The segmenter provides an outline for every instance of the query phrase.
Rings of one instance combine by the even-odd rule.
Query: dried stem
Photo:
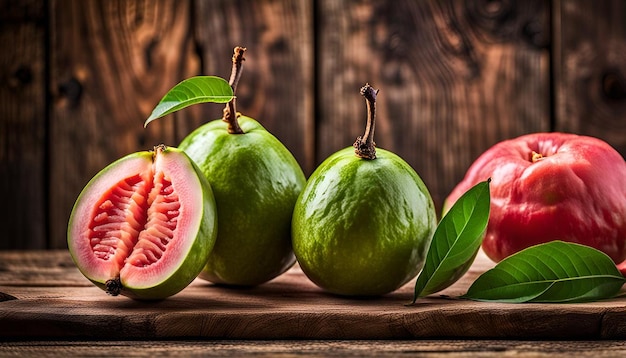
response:
[[[235,47],[232,59],[233,64],[229,83],[235,95],[238,83],[241,76],[243,67],[244,55],[246,48],[237,46]],[[228,122],[228,131],[232,134],[242,134],[244,133],[239,124],[237,119],[236,104],[236,95],[227,105],[224,109],[223,114],[223,120]]]
[[[360,91],[361,95],[366,99],[367,111],[367,120],[365,132],[363,136],[359,136],[353,145],[355,149],[355,153],[358,157],[372,160],[376,158],[376,154],[375,143],[373,139],[375,127],[376,98],[378,91],[373,88],[367,83]]]
[[[122,285],[119,276],[114,278],[110,279],[105,282],[105,292],[110,295],[112,296],[116,296],[120,294],[122,289]]]

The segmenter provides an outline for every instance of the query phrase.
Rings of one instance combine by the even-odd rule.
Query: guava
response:
[[[360,92],[367,99],[368,117],[365,135],[357,139],[354,146],[342,149],[325,159],[311,175],[295,206],[292,223],[293,247],[299,265],[308,278],[320,287],[331,293],[348,296],[378,296],[394,291],[415,277],[424,264],[425,256],[436,227],[436,214],[431,196],[426,186],[412,167],[396,154],[383,149],[376,149],[373,140],[375,121],[375,102],[377,91],[367,84]]]
[[[196,278],[205,265],[215,242],[217,230],[217,212],[214,197],[209,183],[192,160],[182,150],[161,145],[151,150],[128,155],[112,163],[97,174],[82,190],[73,208],[68,225],[68,247],[75,264],[84,276],[111,295],[121,294],[136,299],[162,299],[178,293]]]
[[[219,231],[215,246],[206,265],[199,277],[214,283],[237,286],[252,286],[261,284],[274,278],[283,273],[295,263],[291,242],[291,219],[295,202],[306,181],[303,171],[289,150],[257,121],[237,113],[234,98],[225,109],[224,118],[211,121],[198,128],[187,136],[179,146],[195,161],[211,184],[217,205]],[[245,49],[237,46],[233,60],[233,75],[230,82],[234,91],[241,71],[241,63]]]
[[[597,138],[567,133],[552,132],[548,133],[534,133],[499,142],[480,155],[469,168],[463,180],[454,188],[445,201],[444,207],[450,207],[465,191],[478,182],[491,178],[491,209],[488,225],[482,246],[485,253],[494,261],[499,261],[510,255],[530,246],[555,240],[578,243],[601,250],[618,263],[626,259],[626,163],[621,155],[607,143]]]

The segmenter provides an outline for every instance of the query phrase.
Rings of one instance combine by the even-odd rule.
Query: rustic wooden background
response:
[[[87,0],[0,0],[0,249],[66,248],[66,225],[74,200],[88,180],[111,161],[134,151],[149,149],[158,142],[176,146],[184,136],[202,123],[221,116],[222,106],[213,104],[197,106],[159,120],[144,129],[143,122],[166,91],[182,79],[201,73],[229,77],[231,51],[236,44],[248,47],[246,66],[238,91],[238,110],[259,120],[292,151],[308,175],[329,154],[351,144],[364,128],[365,105],[357,90],[367,81],[380,90],[376,141],[379,146],[396,152],[407,160],[426,182],[438,207],[474,159],[495,142],[531,132],[557,130],[597,136],[605,140],[626,156],[626,2],[619,0],[518,0],[393,0],[209,0],[107,1]]]

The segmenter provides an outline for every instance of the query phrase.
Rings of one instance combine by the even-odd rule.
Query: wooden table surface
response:
[[[162,354],[199,355],[237,355],[284,356],[304,354],[313,356],[414,355],[453,355],[461,352],[485,355],[570,355],[575,351],[578,356],[618,355],[626,351],[626,297],[586,304],[499,304],[476,302],[459,299],[476,277],[494,264],[481,254],[464,278],[443,292],[420,300],[410,307],[414,281],[386,296],[373,299],[350,299],[327,294],[311,283],[297,266],[275,280],[255,288],[223,288],[198,279],[179,294],[159,302],[141,302],[122,297],[110,297],[93,285],[78,272],[66,251],[37,251],[15,252],[0,252],[0,356],[49,354],[53,352],[63,355],[149,355]]]

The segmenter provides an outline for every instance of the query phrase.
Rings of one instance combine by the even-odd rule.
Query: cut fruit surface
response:
[[[108,280],[119,280],[122,287],[121,293],[132,297],[145,298],[163,298],[177,292],[191,282],[202,269],[214,244],[216,233],[216,220],[215,203],[210,186],[194,164],[182,151],[160,145],[152,152],[142,152],[129,155],[111,164],[92,179],[78,198],[71,216],[68,231],[68,245],[76,264],[83,274],[103,289]]]

